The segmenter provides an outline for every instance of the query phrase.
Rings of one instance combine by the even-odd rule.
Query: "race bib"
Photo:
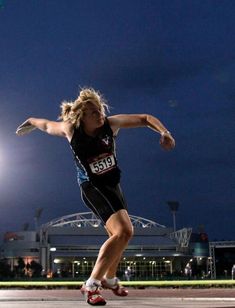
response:
[[[89,165],[92,172],[93,173],[98,175],[106,172],[113,168],[116,165],[114,156],[112,155],[106,154],[106,156],[104,156],[101,158],[99,158],[90,163]]]

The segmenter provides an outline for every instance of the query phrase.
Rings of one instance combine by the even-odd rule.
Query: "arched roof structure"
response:
[[[47,223],[42,226],[44,230],[50,227],[75,227],[79,228],[94,227],[98,227],[102,225],[101,220],[96,217],[92,212],[83,212],[81,213],[77,213],[64,216],[54,219]],[[131,215],[129,215],[132,223],[134,227],[151,228],[166,228],[165,226],[157,223],[153,221],[142,217]]]

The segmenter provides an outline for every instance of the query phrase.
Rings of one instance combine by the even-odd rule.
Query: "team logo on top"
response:
[[[107,147],[110,143],[110,136],[106,135],[105,137],[101,139],[102,143],[106,145]]]

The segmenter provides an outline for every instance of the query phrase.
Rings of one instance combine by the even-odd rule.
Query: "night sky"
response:
[[[40,224],[61,216],[88,210],[81,201],[72,154],[66,139],[50,136],[37,130],[23,138],[15,135],[16,127],[31,116],[56,120],[60,112],[59,107],[62,100],[75,100],[82,86],[91,86],[103,93],[111,108],[110,114],[129,113],[149,113],[159,118],[172,133],[176,140],[175,151],[165,152],[159,147],[159,135],[147,128],[120,130],[117,140],[117,152],[119,165],[122,170],[122,185],[129,207],[129,214],[145,217],[167,226],[172,226],[172,217],[166,202],[173,199],[181,204],[176,219],[177,228],[192,227],[196,233],[202,224],[212,240],[235,239],[235,148],[234,144],[235,124],[235,1],[209,0],[69,0],[5,0],[0,11],[0,207],[0,232],[21,231],[25,222],[30,224],[30,230],[34,229],[34,213],[39,208],[43,208]]]

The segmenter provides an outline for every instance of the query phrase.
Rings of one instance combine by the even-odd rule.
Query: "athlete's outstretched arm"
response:
[[[164,149],[169,150],[174,148],[175,146],[175,141],[171,134],[166,127],[162,124],[160,120],[153,116],[148,114],[118,114],[120,115],[116,115],[108,117],[109,122],[114,133],[115,134],[117,133],[120,128],[127,128],[144,127],[148,127],[157,132],[161,135],[160,142],[161,145]]]
[[[36,128],[49,134],[64,137],[66,137],[66,135],[64,127],[64,122],[59,122],[51,121],[46,119],[34,118],[29,118],[24,122],[17,128],[16,133],[18,135],[24,135],[31,132],[32,130],[36,129]]]

